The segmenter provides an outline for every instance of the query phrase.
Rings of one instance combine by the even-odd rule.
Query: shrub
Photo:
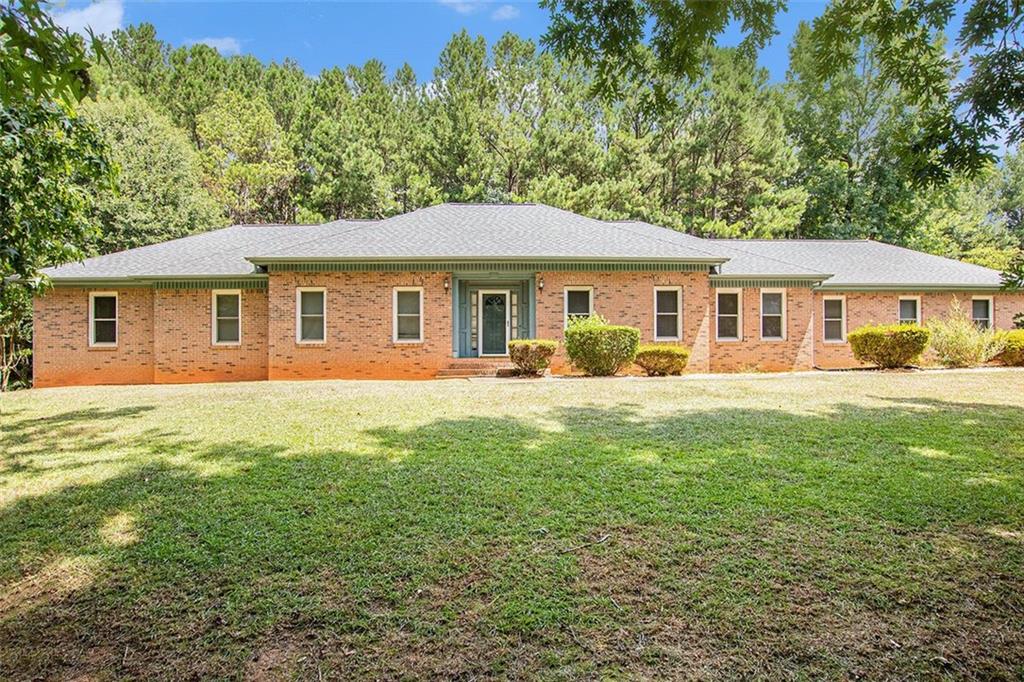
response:
[[[509,341],[508,347],[510,359],[520,375],[537,376],[541,374],[549,367],[551,358],[557,349],[557,342],[552,340],[534,339],[517,339]]]
[[[648,376],[680,375],[685,368],[691,355],[689,349],[682,346],[659,344],[639,345],[634,362],[646,371]]]
[[[1024,312],[1014,314],[1013,320],[1015,330],[1016,329],[1024,329]]]
[[[565,343],[567,355],[574,366],[590,376],[611,376],[633,361],[639,344],[640,331],[633,327],[609,325],[599,314],[572,320],[565,332]]]
[[[1007,332],[1003,335],[1004,345],[1002,352],[999,356],[999,359],[1003,364],[1013,366],[1024,366],[1024,329],[1017,329]]]
[[[948,367],[974,367],[985,363],[1000,354],[1005,343],[1002,335],[991,329],[982,329],[977,326],[960,304],[958,300],[954,298],[946,317],[933,319],[928,324],[932,336],[930,346],[940,363]]]
[[[927,347],[931,334],[929,330],[916,324],[892,324],[888,325],[869,325],[861,327],[849,333],[848,338],[855,358],[859,361],[872,364],[884,369],[890,369],[907,366],[918,360]]]

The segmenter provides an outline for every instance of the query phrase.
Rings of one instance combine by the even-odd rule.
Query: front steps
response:
[[[436,378],[460,378],[483,377],[510,376],[515,372],[513,366],[506,356],[496,358],[465,358],[453,359],[449,365],[436,371]]]

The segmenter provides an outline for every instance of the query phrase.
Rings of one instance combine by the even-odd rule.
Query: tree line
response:
[[[408,64],[391,71],[379,61],[307,75],[295,61],[265,64],[251,56],[225,57],[203,44],[174,48],[159,39],[153,26],[144,24],[116,32],[104,42],[109,62],[92,70],[99,85],[97,97],[83,106],[83,116],[97,125],[120,169],[120,187],[99,193],[96,210],[103,229],[102,250],[126,248],[235,222],[315,222],[341,218],[381,218],[443,201],[539,201],[596,217],[641,219],[703,236],[732,237],[873,238],[1003,269],[1022,244],[1022,161],[1017,151],[969,176],[954,174],[948,182],[922,186],[900,154],[901,146],[926,127],[928,113],[881,74],[877,50],[864,40],[848,66],[823,79],[813,60],[814,27],[802,24],[793,39],[789,69],[783,82],[774,84],[750,56],[736,49],[705,47],[696,80],[654,76],[625,84],[611,99],[595,91],[593,70],[559,60],[530,41],[509,32],[492,45],[463,31],[453,36],[441,52],[431,78],[422,83]]]

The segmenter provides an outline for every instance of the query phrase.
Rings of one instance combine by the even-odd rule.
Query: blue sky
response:
[[[333,65],[361,64],[374,57],[383,61],[392,71],[406,61],[411,64],[422,81],[431,78],[438,54],[452,34],[464,28],[474,35],[483,35],[491,44],[507,30],[538,41],[546,28],[549,14],[534,3],[467,0],[422,0],[418,2],[206,2],[166,0],[83,2],[79,0],[55,7],[55,15],[68,26],[77,30],[88,24],[100,33],[144,21],[155,25],[160,38],[176,46],[196,42],[207,42],[227,54],[251,54],[266,62],[292,57],[311,75]],[[791,2],[788,11],[777,19],[780,35],[760,54],[760,61],[770,72],[773,80],[783,79],[787,67],[789,43],[800,19],[812,19],[823,11],[826,2]],[[732,31],[721,38],[722,44],[734,44],[739,38],[739,31]]]

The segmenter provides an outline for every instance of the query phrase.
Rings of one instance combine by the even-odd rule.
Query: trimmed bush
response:
[[[1013,320],[1015,329],[1024,330],[1024,312],[1014,314]]]
[[[882,369],[890,369],[904,367],[917,361],[928,346],[931,334],[929,330],[916,324],[892,324],[888,325],[869,325],[858,328],[847,335],[855,358],[859,361],[873,364]]]
[[[655,376],[680,375],[687,365],[690,354],[690,350],[683,346],[662,344],[647,344],[638,347],[634,362],[644,370],[648,376]]]
[[[572,319],[565,333],[565,343],[567,355],[574,366],[590,376],[606,376],[613,375],[633,361],[639,345],[640,331],[633,327],[610,325],[599,315]]]
[[[549,367],[551,358],[557,349],[557,342],[552,340],[536,339],[515,339],[509,341],[508,347],[510,359],[520,375],[531,376],[539,376]]]
[[[999,359],[1003,364],[1011,366],[1024,366],[1024,329],[1017,329],[1007,332],[1003,335],[1004,347]]]
[[[992,329],[982,329],[977,326],[960,304],[959,300],[954,298],[946,317],[933,319],[927,324],[932,334],[930,347],[940,363],[947,367],[972,367],[982,365],[1000,354],[1005,343],[1003,336]]]

